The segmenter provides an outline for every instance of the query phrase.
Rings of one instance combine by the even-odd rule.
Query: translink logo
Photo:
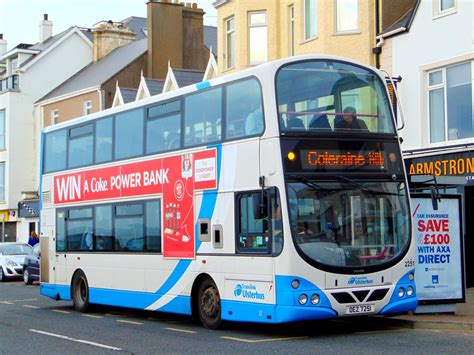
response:
[[[234,295],[237,297],[241,297],[247,299],[257,299],[262,300],[266,299],[264,294],[257,291],[256,285],[252,284],[237,284],[234,289]]]
[[[365,276],[361,276],[359,277],[351,277],[348,281],[348,285],[366,285],[373,284],[373,280],[369,279]]]

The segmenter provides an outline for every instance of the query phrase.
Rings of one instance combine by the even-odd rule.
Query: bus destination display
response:
[[[305,149],[300,151],[301,164],[302,170],[317,170],[332,169],[359,168],[382,170],[386,170],[386,158],[384,153],[379,151],[360,151],[356,152],[348,151],[342,152],[339,150],[329,150]]]

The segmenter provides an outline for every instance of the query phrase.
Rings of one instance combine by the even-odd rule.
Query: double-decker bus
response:
[[[383,76],[373,68],[340,57],[311,55],[284,59],[80,118],[44,129],[42,142],[41,217],[41,294],[59,300],[71,300],[78,311],[86,311],[90,303],[193,315],[208,328],[217,328],[222,320],[275,323],[369,314],[389,315],[413,310],[417,304],[414,280],[415,253],[410,216],[409,195],[396,127]]]

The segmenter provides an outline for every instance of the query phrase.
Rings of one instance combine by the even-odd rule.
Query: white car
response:
[[[30,245],[23,243],[8,242],[6,243],[0,243],[0,282],[8,278],[22,278],[24,261],[26,255],[30,254],[32,249]]]

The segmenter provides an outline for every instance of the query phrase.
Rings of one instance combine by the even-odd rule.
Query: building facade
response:
[[[203,26],[203,10],[195,5],[155,0],[147,3],[147,18],[131,17],[116,23],[111,22],[101,23],[91,30],[93,35],[94,57],[93,63],[79,73],[62,84],[37,101],[42,123],[46,126],[62,122],[88,114],[112,107],[116,94],[117,86],[131,89],[139,87],[142,72],[150,79],[165,80],[170,63],[175,68],[205,71],[208,62],[209,50],[207,46],[210,38],[215,38],[216,29],[208,26]]]
[[[224,74],[269,61],[289,56],[308,54],[328,54],[346,57],[374,66],[378,65],[378,53],[376,49],[376,36],[400,17],[416,0],[283,0],[279,1],[267,0],[256,1],[248,0],[218,0],[213,3],[218,12],[218,42],[219,54],[218,58],[220,73]]]
[[[474,212],[474,95],[473,89],[474,75],[474,3],[470,1],[454,0],[418,0],[410,15],[381,36],[382,42],[382,67],[396,76],[400,75],[402,79],[398,86],[399,93],[405,118],[405,127],[402,131],[404,156],[408,173],[413,182],[416,175],[432,176],[436,177],[441,193],[453,193],[462,195],[466,287],[474,287],[474,223],[472,219]],[[412,190],[427,191],[427,186],[420,186],[413,183]]]
[[[39,98],[90,63],[92,59],[92,42],[86,33],[77,27],[73,27],[57,35],[52,36],[52,23],[45,14],[44,20],[40,22],[40,40],[36,45],[20,44],[6,52],[6,40],[0,41],[0,78],[0,214],[4,235],[0,240],[11,241],[27,241],[30,231],[37,230],[38,217],[37,194],[39,183],[39,165],[38,161],[39,149],[40,126],[34,117],[34,102]],[[67,65],[58,65],[58,63],[67,63]]]

